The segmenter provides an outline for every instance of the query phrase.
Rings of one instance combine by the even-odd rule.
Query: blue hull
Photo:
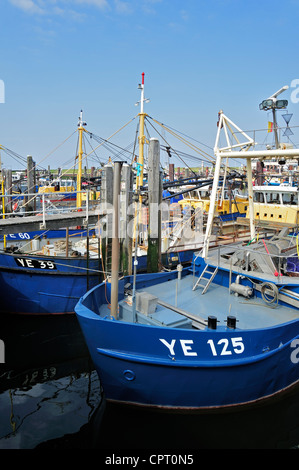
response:
[[[0,309],[0,313],[33,314],[37,315],[74,313],[74,309],[81,296],[87,291],[101,282],[102,264],[98,259],[72,258],[23,255],[21,254],[0,253],[0,287],[2,294]],[[180,253],[170,253],[164,261],[169,266],[176,265],[180,262],[190,264],[193,254],[192,250]],[[142,271],[147,269],[147,256],[138,257],[138,270]],[[54,231],[50,231],[52,236],[55,236]]]
[[[218,409],[247,405],[270,399],[279,394],[287,391],[297,383],[299,378],[299,320],[294,320],[267,328],[251,329],[231,329],[222,325],[215,330],[206,327],[200,330],[183,327],[170,327],[131,323],[120,319],[116,320],[101,313],[109,293],[108,285],[101,284],[88,292],[81,298],[75,309],[83,333],[106,396],[107,400],[135,405],[187,411]],[[136,289],[141,289],[161,283],[168,289],[175,273],[137,275]],[[123,285],[133,280],[128,277],[119,283],[119,301],[123,296]]]
[[[0,278],[1,296],[0,313],[35,314],[59,314],[74,313],[74,308],[79,298],[85,293],[87,289],[97,285],[100,280],[98,260],[87,260],[83,258],[62,258],[58,257],[52,258],[37,256],[28,256],[4,253],[0,255]]]

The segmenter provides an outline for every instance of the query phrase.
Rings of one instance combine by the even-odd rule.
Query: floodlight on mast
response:
[[[277,99],[277,95],[278,96],[289,88],[287,84],[281,88],[267,99],[262,101],[259,106],[259,109],[262,110],[268,111],[268,110],[272,109],[273,119],[273,123],[275,139],[276,148],[279,148],[278,134],[277,131],[276,110],[277,109],[283,109],[287,108],[288,104],[288,100],[282,100]]]

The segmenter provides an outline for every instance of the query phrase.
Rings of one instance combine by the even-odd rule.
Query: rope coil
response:
[[[261,286],[261,295],[264,301],[269,304],[273,304],[274,302],[278,303],[278,296],[279,294],[278,289],[276,285],[270,282],[263,282]]]

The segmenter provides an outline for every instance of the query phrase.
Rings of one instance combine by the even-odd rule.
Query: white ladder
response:
[[[201,274],[196,283],[193,287],[193,291],[199,286],[203,287],[202,295],[207,291],[214,278],[217,273],[218,269],[218,267],[211,267],[207,264]],[[208,281],[205,283],[200,283],[201,279],[202,280]]]

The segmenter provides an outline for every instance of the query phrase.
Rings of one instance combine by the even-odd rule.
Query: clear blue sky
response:
[[[88,130],[106,139],[136,115],[139,110],[134,103],[140,99],[140,92],[137,87],[141,80],[141,73],[145,71],[145,96],[151,100],[144,109],[149,115],[211,147],[215,143],[217,115],[220,108],[244,130],[267,127],[267,113],[258,110],[259,103],[280,88],[299,78],[298,51],[299,0],[154,0],[0,0],[0,79],[5,83],[5,102],[0,104],[0,144],[23,156],[32,155],[38,165],[56,167],[74,161],[76,150],[76,135],[66,148],[62,147],[49,157],[44,158],[76,129],[79,113],[82,107]],[[136,120],[114,141],[125,147],[135,140]],[[294,114],[290,125],[297,125],[299,120],[299,103],[292,102],[290,93],[296,89],[291,87],[282,97],[289,99],[288,111]],[[3,166],[15,169],[19,164],[2,153]],[[101,150],[103,159],[110,154]],[[98,163],[88,160],[88,167]]]

